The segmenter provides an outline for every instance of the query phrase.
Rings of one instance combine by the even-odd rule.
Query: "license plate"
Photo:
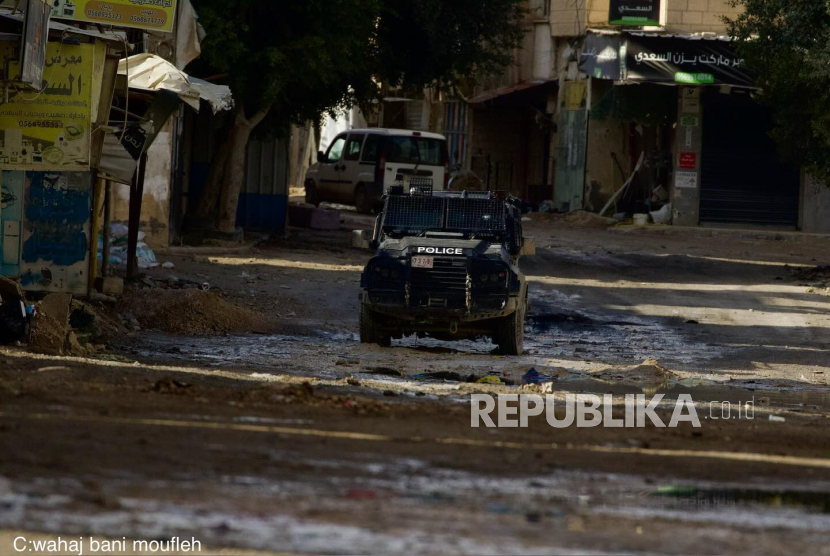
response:
[[[434,257],[412,257],[412,268],[417,268],[432,269],[434,266]]]

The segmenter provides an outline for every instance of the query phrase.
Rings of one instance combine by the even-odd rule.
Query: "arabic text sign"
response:
[[[737,56],[728,42],[717,40],[691,40],[679,38],[629,36],[627,41],[626,58],[626,78],[630,80],[673,83],[696,84],[724,84],[753,86],[752,76],[744,69],[744,60]]]
[[[117,27],[126,27],[169,32],[173,30],[176,12],[176,0],[49,0],[53,7],[51,14],[53,18],[110,25]],[[0,0],[0,6],[14,6],[17,0]]]
[[[44,75],[44,87],[41,93],[12,88],[9,102],[0,106],[0,165],[5,169],[56,170],[71,171],[88,169],[90,165],[90,144],[94,79],[101,80],[101,75],[95,75],[94,65],[95,47],[90,44],[72,45],[56,43],[48,43]],[[0,43],[0,56],[8,55],[13,46]],[[11,63],[11,75],[20,72],[18,64]]]
[[[622,42],[619,35],[600,35],[591,33],[587,35],[579,60],[579,70],[589,76],[600,79],[621,80],[621,57],[620,53]]]
[[[660,0],[610,0],[609,24],[614,25],[637,26],[660,26]]]

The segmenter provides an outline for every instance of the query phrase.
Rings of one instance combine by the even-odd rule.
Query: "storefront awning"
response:
[[[737,56],[729,39],[721,37],[712,38],[696,36],[670,35],[638,32],[613,33],[589,33],[584,43],[579,63],[579,71],[594,78],[633,83],[645,82],[682,85],[728,85],[744,87],[754,87],[754,81],[750,73],[745,69],[743,60]]]
[[[558,83],[558,79],[542,79],[523,82],[516,85],[498,88],[485,93],[470,99],[468,104],[480,104],[523,92],[531,90],[538,90],[547,86]]]
[[[233,104],[232,94],[230,88],[226,86],[213,84],[196,78],[192,78],[161,57],[151,54],[139,54],[120,61],[118,73],[122,75],[127,75],[130,88],[151,91],[167,90],[178,94],[180,99],[198,111],[200,100],[204,100],[210,105],[215,113],[232,108]]]

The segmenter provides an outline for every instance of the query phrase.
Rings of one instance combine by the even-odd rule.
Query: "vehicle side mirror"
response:
[[[327,163],[328,161],[327,157],[326,156],[322,151],[318,151],[317,156],[317,162],[322,163]]]
[[[368,250],[373,248],[373,235],[371,231],[363,230],[353,230],[352,235],[352,246],[359,249],[366,249]]]

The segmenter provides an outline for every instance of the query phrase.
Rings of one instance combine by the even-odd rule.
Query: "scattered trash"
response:
[[[108,262],[114,265],[127,265],[127,260],[128,240],[129,228],[123,224],[112,224],[110,227],[110,254]],[[139,230],[136,252],[138,266],[143,269],[154,268],[160,266],[157,260],[154,252],[144,241],[146,234]],[[103,238],[100,234],[97,239],[97,254],[99,261],[103,261]]]
[[[175,267],[174,263],[170,262],[166,262],[162,264],[162,268],[167,269],[172,269]]]
[[[774,422],[785,422],[786,419],[783,417],[778,416],[774,415],[770,415],[769,417],[769,421]]]
[[[667,204],[657,211],[651,212],[650,213],[652,220],[657,224],[669,224],[672,220],[671,205]]]
[[[531,368],[526,374],[522,376],[523,384],[540,384],[551,381],[552,377],[539,373],[535,368]]]

